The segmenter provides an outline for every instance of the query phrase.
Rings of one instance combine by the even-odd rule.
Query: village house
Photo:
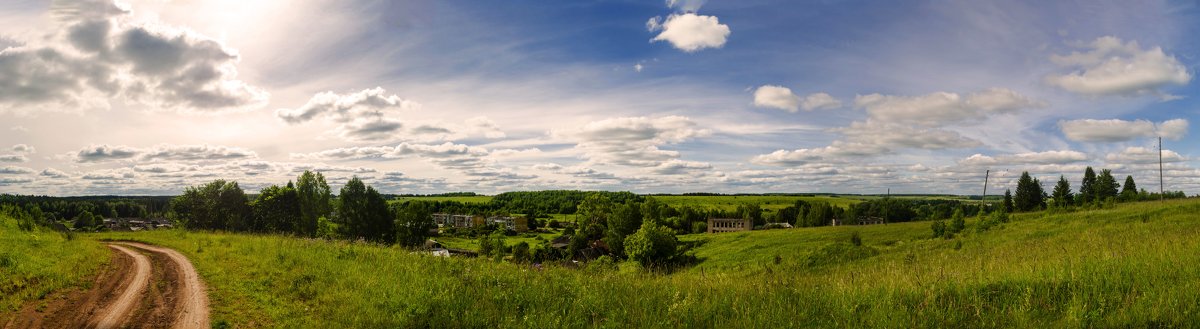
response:
[[[751,219],[712,218],[709,218],[707,224],[707,233],[734,232],[745,231],[749,231],[753,229],[753,223]]]

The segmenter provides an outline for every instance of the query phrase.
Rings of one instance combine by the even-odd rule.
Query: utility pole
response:
[[[1163,152],[1162,147],[1162,138],[1158,137],[1159,158],[1160,180],[1160,202],[1164,201],[1165,199],[1163,174],[1162,153]]]
[[[981,197],[981,201],[985,206],[986,204],[986,197],[987,193],[988,181],[990,174],[990,169],[985,171],[985,182],[983,190],[983,196]]]

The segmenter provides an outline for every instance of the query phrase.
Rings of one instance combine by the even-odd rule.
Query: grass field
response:
[[[520,233],[515,236],[510,237],[506,237],[506,245],[514,245],[522,242],[526,242],[531,246],[538,245],[541,241],[536,238],[541,237],[544,241],[549,241],[561,235],[562,230],[553,230],[552,233]],[[445,248],[464,249],[475,251],[479,250],[479,242],[478,238],[455,237],[445,236],[441,237],[435,237],[431,238],[442,244]]]
[[[92,239],[75,239],[69,240],[62,234],[42,228],[31,231],[22,231],[17,229],[16,221],[0,214],[0,325],[5,322],[4,314],[18,310],[24,302],[41,299],[51,291],[75,288],[85,288],[91,284],[91,279],[102,264],[107,263],[110,255],[109,249]]]
[[[492,200],[492,196],[439,196],[437,197],[398,197],[391,201],[396,202],[412,200],[431,201],[454,201],[464,203],[488,203]]]
[[[249,327],[476,327],[630,327],[1114,327],[1179,326],[1200,323],[1200,222],[1200,199],[1123,205],[1113,209],[1057,214],[1018,214],[1011,222],[977,234],[970,220],[966,233],[954,239],[929,239],[929,222],[856,227],[835,227],[684,236],[681,240],[701,244],[693,251],[703,262],[672,274],[531,267],[478,259],[446,259],[416,254],[393,247],[272,236],[168,231],[99,234],[89,237],[133,239],[174,247],[190,257],[210,286],[214,322]],[[854,231],[862,237],[862,247],[848,243]]]
[[[689,206],[699,208],[729,210],[734,210],[740,205],[757,203],[765,210],[773,211],[793,205],[798,199],[810,202],[825,202],[834,206],[843,207],[860,202],[862,200],[843,196],[793,196],[771,195],[750,195],[748,196],[652,196],[657,200],[674,207]]]

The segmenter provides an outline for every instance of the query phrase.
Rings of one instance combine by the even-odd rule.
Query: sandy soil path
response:
[[[121,242],[120,244],[133,247],[147,251],[162,254],[169,258],[179,270],[179,282],[182,286],[178,304],[181,308],[176,316],[173,328],[210,328],[208,301],[206,290],[195,268],[185,256],[177,251],[171,249],[145,244],[129,242]]]
[[[97,328],[106,329],[119,327],[126,319],[140,302],[142,294],[149,282],[151,271],[150,261],[147,256],[118,245],[109,245],[109,247],[131,256],[134,260],[133,274],[125,288],[116,300],[99,312],[100,317],[96,324]]]
[[[8,320],[0,319],[3,328],[210,328],[208,300],[205,288],[195,268],[184,255],[172,249],[132,242],[114,242],[107,245],[113,250],[112,262],[93,279],[90,289],[69,289],[52,293],[41,300],[31,301]]]

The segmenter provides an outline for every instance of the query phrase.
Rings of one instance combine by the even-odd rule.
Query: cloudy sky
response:
[[[1121,178],[1131,174],[1143,189],[1158,190],[1156,137],[1163,137],[1167,189],[1200,194],[1200,147],[1190,125],[1200,119],[1200,93],[1194,80],[1200,57],[1200,9],[1191,1],[685,1],[501,1],[206,0],[48,1],[9,0],[0,3],[0,192],[60,195],[111,194],[169,194],[218,178],[236,180],[252,192],[270,184],[282,184],[306,169],[324,172],[336,186],[357,175],[386,193],[494,192],[541,189],[631,190],[637,192],[720,192],[981,193],[985,169],[993,172],[990,192],[1012,187],[1021,171],[1029,171],[1049,185],[1065,174],[1076,188],[1085,166],[1111,169]]]

